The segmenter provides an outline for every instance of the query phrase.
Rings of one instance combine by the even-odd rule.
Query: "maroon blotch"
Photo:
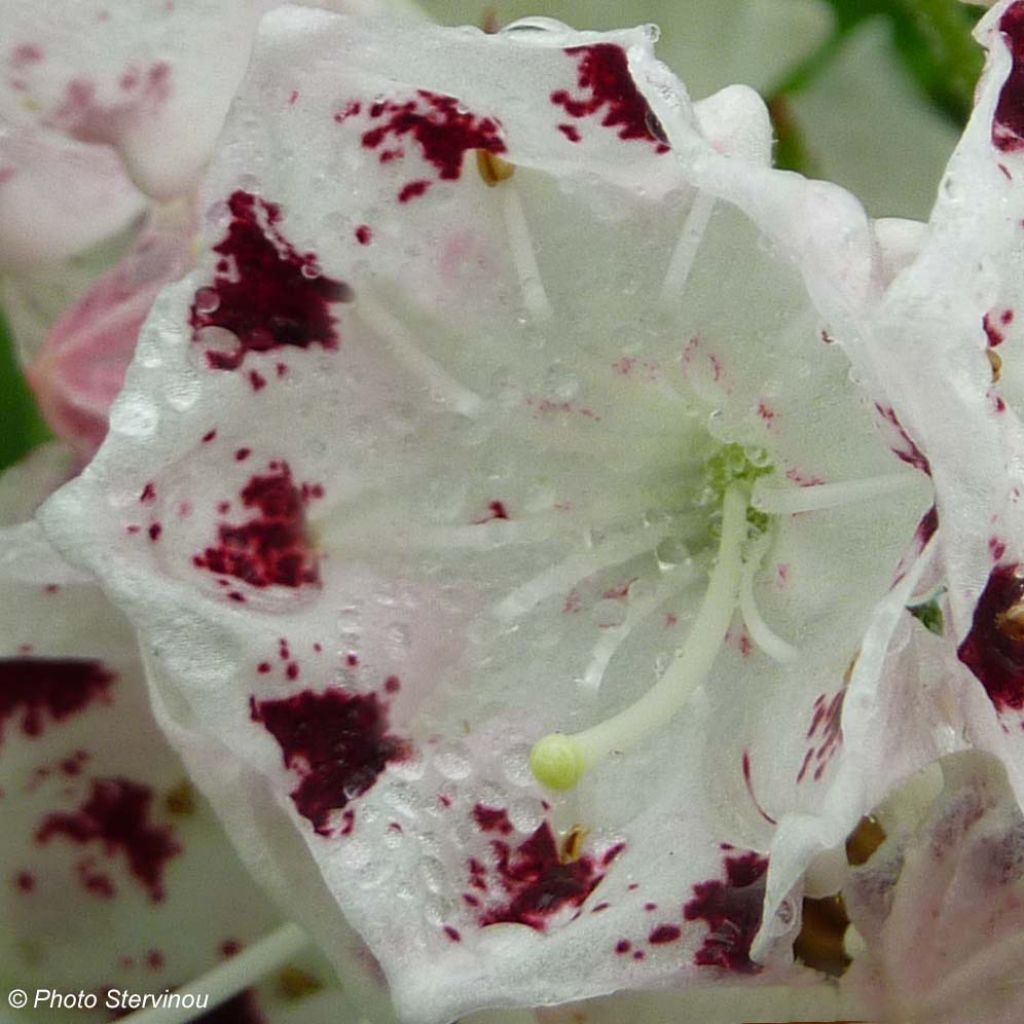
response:
[[[577,61],[577,85],[581,93],[575,96],[563,89],[552,92],[549,98],[553,104],[562,108],[572,117],[579,118],[601,115],[600,125],[616,129],[619,139],[644,141],[653,145],[657,154],[666,153],[670,149],[665,140],[652,131],[653,113],[630,75],[625,51],[620,45],[604,43],[595,45],[569,48],[563,52]],[[558,129],[572,141],[579,141],[564,130],[568,126],[558,125]]]
[[[224,239],[213,250],[221,256],[212,284],[201,289],[206,297],[212,292],[217,303],[193,301],[190,320],[194,340],[200,340],[199,333],[205,327],[219,327],[231,332],[238,338],[238,348],[230,352],[210,350],[205,355],[211,368],[230,370],[238,368],[248,352],[264,352],[284,346],[307,348],[315,343],[326,349],[337,349],[339,339],[330,304],[351,300],[352,292],[346,284],[321,274],[315,254],[298,252],[282,235],[277,225],[281,219],[280,206],[243,191],[235,191],[227,202],[233,219]]]
[[[371,244],[373,238],[372,229],[367,224],[361,224],[355,230],[355,236],[359,244],[365,246]]]
[[[253,990],[246,990],[195,1019],[195,1024],[267,1024],[266,1019],[259,1009]]]
[[[762,968],[750,959],[749,954],[752,942],[760,926],[765,885],[764,879],[768,866],[767,858],[752,851],[724,858],[725,880],[713,879],[693,886],[694,897],[682,908],[687,921],[705,921],[709,931],[694,957],[694,962],[701,966],[713,966],[741,973],[758,973]]]
[[[32,657],[0,658],[0,739],[6,720],[19,713],[21,730],[25,735],[35,737],[43,733],[45,721],[62,722],[97,700],[109,701],[109,687],[116,677],[100,661],[87,659],[53,659]]]
[[[368,110],[370,120],[384,120],[364,133],[361,140],[364,148],[377,151],[380,163],[389,163],[403,158],[404,152],[400,144],[408,140],[416,142],[424,159],[436,169],[438,178],[442,180],[456,180],[460,177],[466,151],[483,150],[497,154],[506,152],[499,122],[494,118],[479,116],[466,110],[456,98],[419,89],[414,98],[404,101],[377,101]],[[430,182],[425,179],[406,183],[399,193],[399,201],[405,202],[424,194]]]
[[[1024,148],[1024,2],[1019,0],[1007,8],[1001,16],[999,27],[1005,38],[1011,55],[1012,66],[1000,92],[992,124],[992,141],[997,148],[1005,152],[1017,152]]]
[[[194,565],[220,575],[231,576],[260,588],[275,585],[297,588],[305,584],[319,583],[318,559],[306,536],[303,491],[294,483],[288,463],[273,463],[267,475],[252,477],[240,493],[243,506],[257,511],[258,515],[244,523],[236,525],[223,523],[218,526],[217,543],[192,558]]]
[[[36,833],[36,840],[42,844],[57,836],[82,844],[96,842],[102,844],[105,853],[109,858],[120,851],[127,859],[130,872],[146,889],[153,901],[160,901],[164,898],[163,874],[167,861],[182,851],[169,827],[154,825],[150,819],[154,793],[150,788],[123,778],[94,779],[90,796],[77,811],[70,813],[59,812],[48,815]]]
[[[501,904],[488,906],[478,920],[481,926],[511,922],[523,924],[540,931],[545,930],[550,917],[565,908],[580,907],[605,875],[588,855],[566,863],[560,858],[556,840],[549,823],[545,821],[533,834],[515,848],[500,840],[492,841],[498,879],[508,898]],[[478,861],[470,861],[470,884],[484,891],[488,890]]]
[[[1020,576],[1021,567],[1015,564],[998,566],[993,569],[975,608],[971,629],[958,650],[958,656],[980,681],[997,712],[1024,710],[1024,627],[1016,610],[1024,596],[1024,577]]]
[[[653,945],[658,945],[667,944],[678,940],[681,936],[682,932],[680,926],[669,924],[661,924],[653,929],[648,936],[648,941]]]
[[[502,835],[510,835],[514,830],[512,825],[504,808],[494,808],[478,803],[474,807],[472,811],[473,818],[481,830],[485,832],[495,832]]]
[[[308,819],[320,835],[332,835],[331,812],[347,807],[350,800],[368,791],[389,762],[405,755],[408,745],[403,740],[388,734],[387,707],[373,694],[351,694],[339,689],[331,689],[318,694],[308,690],[287,699],[250,702],[252,719],[263,724],[280,745],[284,764],[300,776],[300,782],[290,795],[299,813]]]

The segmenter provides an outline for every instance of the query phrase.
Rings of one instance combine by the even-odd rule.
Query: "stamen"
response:
[[[496,154],[486,149],[476,149],[476,159],[478,172],[487,186],[492,187],[511,178],[515,170],[515,165],[503,159]]]
[[[451,406],[461,415],[471,417],[477,416],[484,404],[479,396],[455,380],[431,357],[425,353],[421,344],[404,324],[368,295],[365,290],[360,292],[356,307],[358,314],[369,327],[383,339],[398,362],[426,384],[435,397]]]
[[[1018,601],[1004,611],[997,614],[995,620],[997,630],[1009,639],[1017,642],[1024,641],[1024,602]]]
[[[636,702],[608,720],[577,734],[550,734],[536,743],[530,755],[530,766],[537,780],[551,789],[565,790],[574,788],[586,772],[612,754],[626,751],[662,728],[683,706],[711,669],[730,626],[737,603],[742,564],[741,551],[747,532],[747,490],[739,485],[726,489],[724,497],[720,545],[705,597],[681,653],[657,683]]]
[[[678,241],[672,255],[663,281],[660,298],[663,305],[670,306],[677,304],[682,298],[702,239],[715,205],[715,198],[706,192],[699,192],[695,198],[687,215]]]
[[[542,543],[552,538],[563,521],[560,517],[549,515],[511,521],[497,520],[479,524],[445,525],[422,524],[411,527],[406,523],[397,523],[379,515],[361,515],[355,519],[342,504],[311,523],[311,530],[320,548],[330,548],[332,552],[377,551],[387,552],[424,550],[437,551],[484,551],[507,546]]]
[[[494,606],[491,614],[500,621],[511,622],[530,611],[547,598],[559,592],[568,592],[575,584],[601,570],[620,564],[654,549],[669,533],[671,524],[665,523],[654,526],[646,526],[635,532],[606,542],[578,553],[547,569],[515,589]]]
[[[758,483],[753,492],[752,504],[757,509],[772,515],[791,514],[827,510],[912,489],[920,484],[918,479],[911,473],[898,473],[857,480],[833,483],[817,484],[805,487],[776,488]]]
[[[646,619],[648,615],[683,587],[696,574],[692,565],[677,567],[665,575],[653,594],[645,598],[631,600],[625,621],[619,627],[605,631],[595,646],[588,666],[581,681],[581,688],[591,693],[597,693],[601,687],[606,670],[614,655],[638,625]]]
[[[1002,358],[994,349],[988,348],[986,352],[990,364],[992,375],[992,383],[994,384],[1000,381],[1002,374]]]
[[[507,179],[499,190],[501,209],[509,239],[510,250],[527,311],[536,319],[547,319],[553,314],[539,270],[531,236],[516,183]]]
[[[177,1006],[156,1006],[122,1018],[123,1024],[186,1024],[203,1016],[210,1010],[236,995],[301,952],[308,945],[309,939],[299,927],[293,924],[285,924],[257,943],[218,965],[189,984],[174,991],[174,995],[209,996],[203,1008]]]
[[[764,534],[751,547],[747,554],[740,582],[739,599],[740,611],[746,628],[754,642],[771,658],[781,663],[791,662],[799,656],[799,650],[780,637],[770,628],[761,615],[756,603],[753,587],[753,579],[768,549],[771,538],[769,534]]]

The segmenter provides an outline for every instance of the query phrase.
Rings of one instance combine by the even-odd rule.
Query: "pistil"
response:
[[[535,744],[530,757],[531,768],[538,781],[551,789],[566,790],[574,788],[586,772],[612,754],[626,752],[662,728],[685,704],[710,671],[729,629],[737,604],[742,565],[742,548],[748,534],[746,486],[732,485],[724,493],[719,549],[704,599],[681,653],[657,683],[637,701],[611,718],[577,734],[550,733]]]

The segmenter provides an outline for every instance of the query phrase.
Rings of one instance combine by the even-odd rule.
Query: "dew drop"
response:
[[[194,305],[197,312],[206,315],[213,313],[220,307],[220,296],[216,289],[209,287],[203,287],[196,292]],[[210,331],[223,330],[219,328],[208,327],[201,330],[200,335],[202,338],[205,332]]]

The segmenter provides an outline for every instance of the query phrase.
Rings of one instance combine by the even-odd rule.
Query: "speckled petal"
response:
[[[69,461],[55,445],[0,478],[0,542],[0,795],[4,817],[4,839],[0,847],[0,894],[5,924],[0,942],[0,971],[26,990],[99,992],[100,1006],[124,1007],[123,994],[158,993],[190,981],[278,928],[282,917],[253,882],[152,717],[133,630],[93,582],[62,561],[33,522],[5,525],[41,499]],[[297,955],[232,1002],[232,1021],[312,1022],[353,1013],[349,997],[340,994],[331,969],[311,951]],[[24,1011],[26,1021],[58,1021],[69,1011],[42,1006]],[[390,1020],[386,1009],[374,1021]]]

